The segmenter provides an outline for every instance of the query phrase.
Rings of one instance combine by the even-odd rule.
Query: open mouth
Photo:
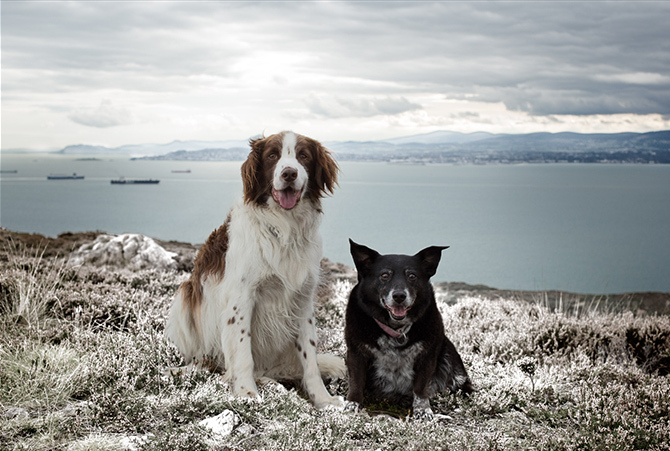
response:
[[[403,320],[406,316],[411,307],[401,306],[390,306],[384,303],[384,306],[388,311],[391,318],[398,321]]]
[[[287,210],[293,209],[300,199],[302,192],[301,190],[297,190],[291,187],[284,188],[286,189],[280,190],[272,189],[272,196],[275,201],[280,204],[281,207]]]

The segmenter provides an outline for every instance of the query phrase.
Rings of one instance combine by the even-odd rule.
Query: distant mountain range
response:
[[[326,146],[333,151],[338,160],[373,161],[387,161],[401,163],[476,163],[573,162],[670,163],[670,131],[642,133],[594,134],[562,133],[498,134],[481,132],[465,134],[447,131],[438,131],[432,133],[375,141],[349,141],[325,142]],[[58,152],[65,154],[126,154],[137,159],[196,161],[239,161],[245,159],[249,151],[247,139],[215,142],[201,141],[176,141],[166,144],[127,145],[115,148],[82,145],[68,146]]]
[[[209,148],[210,149],[216,148],[223,149],[238,147],[248,148],[248,140],[207,141],[199,141],[195,140],[187,141],[182,141],[176,140],[166,144],[152,144],[126,145],[114,148],[110,148],[102,146],[85,145],[81,144],[68,146],[57,152],[62,154],[83,155],[117,154],[135,156],[157,156],[179,151],[196,151]]]

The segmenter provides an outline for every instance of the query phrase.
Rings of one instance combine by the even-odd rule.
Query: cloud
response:
[[[467,117],[456,118],[452,114],[464,110],[481,112],[481,116],[469,118],[474,127],[489,120],[501,125],[506,118],[518,132],[524,120],[534,127],[536,118],[567,114],[576,132],[590,115],[670,115],[670,27],[670,2],[582,2],[540,1],[532,2],[8,2],[2,6],[2,51],[3,111],[9,122],[3,129],[3,141],[31,135],[10,125],[31,123],[37,102],[64,108],[44,113],[43,122],[81,124],[97,129],[139,123],[128,110],[142,111],[142,124],[152,123],[155,133],[176,133],[163,111],[178,111],[188,118],[235,117],[240,130],[262,130],[267,124],[285,120],[285,111],[300,117],[313,129],[332,130],[334,123],[358,118],[362,129],[386,125],[388,117],[420,117],[426,111],[432,127],[466,124]],[[115,103],[91,108],[90,99],[113,99]],[[450,110],[454,100],[475,106]],[[487,115],[481,104],[490,106],[500,118]],[[181,133],[197,134],[196,121]],[[423,101],[430,98],[443,100],[443,106]],[[148,128],[136,126],[137,133],[148,134]],[[203,131],[212,127],[203,123]]]
[[[132,123],[133,119],[131,113],[127,109],[114,106],[110,100],[103,100],[98,107],[89,109],[81,109],[74,112],[68,116],[73,122],[90,127],[103,128],[113,127]]]
[[[370,117],[380,115],[396,115],[408,111],[422,109],[421,105],[413,103],[402,97],[393,98],[388,96],[381,98],[345,97],[325,95],[319,95],[311,93],[304,101],[310,111],[314,114],[331,118],[360,117]]]

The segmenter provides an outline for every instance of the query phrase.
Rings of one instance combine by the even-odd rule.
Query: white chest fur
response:
[[[321,252],[321,240],[318,230],[321,214],[306,202],[298,204],[292,211],[284,211],[269,207],[262,208],[249,205],[238,205],[231,211],[230,234],[230,245],[226,258],[226,271],[221,290],[222,296],[230,302],[236,303],[235,289],[244,286],[242,297],[247,298],[252,315],[251,332],[252,350],[257,370],[274,363],[287,349],[294,350],[300,319],[306,320],[312,315],[311,302],[318,281]]]
[[[414,366],[416,358],[423,350],[423,345],[419,343],[411,345],[405,348],[398,348],[396,344],[395,339],[387,336],[383,336],[378,339],[378,348],[368,348],[374,357],[372,377],[376,380],[375,386],[384,394],[397,394],[412,395],[414,378]]]

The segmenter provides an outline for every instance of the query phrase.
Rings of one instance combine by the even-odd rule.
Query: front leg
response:
[[[437,361],[437,356],[432,352],[422,358],[418,358],[414,366],[414,371],[415,377],[413,387],[413,402],[412,417],[421,420],[432,420],[434,415],[430,406],[429,398],[432,394],[431,382],[436,369]]]
[[[226,371],[226,377],[232,385],[233,393],[237,396],[255,398],[259,398],[257,387],[253,376],[254,364],[251,343],[251,322],[253,311],[253,303],[251,293],[238,293],[238,296],[231,296],[222,318],[222,334],[221,338],[224,352]]]
[[[323,382],[317,361],[316,342],[317,344],[316,331],[313,315],[313,309],[307,308],[299,320],[300,324],[295,346],[303,371],[303,384],[312,402],[317,409],[321,409],[329,406],[342,407],[344,401],[339,397],[330,395],[327,391]]]
[[[368,362],[367,357],[358,349],[352,349],[348,346],[347,357],[347,364],[349,376],[349,391],[347,397],[347,402],[345,408],[347,411],[356,412],[360,409],[364,399],[364,390],[366,385]]]
[[[419,420],[433,420],[434,416],[433,412],[430,406],[429,398],[419,397],[415,392],[414,396],[412,410],[412,418]]]

